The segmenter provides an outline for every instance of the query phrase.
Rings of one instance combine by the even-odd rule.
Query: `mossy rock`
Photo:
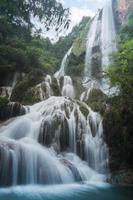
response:
[[[62,77],[64,76],[60,77],[59,83],[60,81],[60,86],[62,89],[64,82],[64,77]]]
[[[84,52],[79,56],[77,56],[72,53],[70,56],[69,61],[69,62],[68,66],[66,70],[66,74],[72,76],[79,76],[81,77],[83,75],[84,69],[85,52]]]
[[[94,88],[90,91],[89,96],[86,102],[89,106],[90,103],[96,102],[100,102],[99,101],[101,102],[106,100],[107,96],[99,89]]]
[[[84,88],[83,87],[82,82],[82,78],[79,76],[74,77],[72,78],[73,82],[73,84],[75,91],[75,97],[76,99],[80,99],[80,97]]]
[[[108,182],[112,184],[116,184],[120,185],[120,184],[124,185],[127,184],[125,185],[133,184],[133,169],[125,169],[123,170],[117,171],[111,174],[111,175],[108,180]]]
[[[79,56],[85,52],[86,50],[87,35],[90,27],[90,22],[92,21],[89,20],[85,27],[81,32],[80,34],[75,41],[73,45],[73,48],[72,53],[76,56],[78,57]]]
[[[103,115],[106,109],[106,105],[107,107],[106,102],[107,96],[99,89],[93,88],[90,92],[88,98],[85,102],[93,111],[98,112]]]
[[[128,110],[128,107],[123,105],[120,106],[120,98],[119,100],[119,104],[115,105],[114,103],[114,99],[111,100],[113,100],[113,104],[108,105],[108,109],[106,109],[106,111],[103,116],[103,122],[104,134],[107,145],[108,143],[110,157],[109,158],[109,162],[110,170],[113,171],[122,170],[128,168],[132,168],[133,164],[133,156],[132,158],[133,152],[133,136],[132,132],[133,114],[131,110]]]
[[[106,103],[101,101],[96,101],[98,102],[93,102],[89,104],[90,107],[93,111],[98,112],[102,115],[104,115],[106,108]]]
[[[83,102],[77,101],[77,102],[79,106],[79,108],[83,115],[87,118],[87,117],[89,113],[89,111]]]
[[[39,94],[40,96],[38,89],[35,87],[28,89],[27,92],[26,92],[24,97],[23,98],[23,103],[26,104],[32,104],[36,103],[40,101]]]
[[[24,77],[24,79],[18,81],[16,85],[15,86],[15,87],[12,92],[11,99],[11,101],[19,101],[17,102],[23,103],[28,102],[26,103],[32,103],[32,102],[34,103],[31,96],[31,100],[29,97],[29,94],[29,93],[33,94],[33,89],[31,89],[31,91],[30,92],[30,88],[33,88],[35,86],[43,80],[44,75],[41,70],[34,70],[32,71]],[[35,99],[35,103],[37,100],[37,96]],[[29,102],[27,101],[28,99],[29,98],[29,101]]]
[[[15,87],[12,92],[11,99],[11,101],[17,101],[22,103],[23,99],[23,97],[24,97],[26,92],[29,87],[28,81],[26,80],[22,80],[24,81],[18,81]]]
[[[61,96],[61,92],[56,78],[54,76],[52,79],[51,89],[52,88],[54,95],[55,96]]]
[[[6,106],[9,102],[8,98],[6,97],[0,97],[0,108],[2,106]]]

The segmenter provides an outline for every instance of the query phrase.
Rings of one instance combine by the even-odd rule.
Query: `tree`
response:
[[[133,87],[132,89],[133,83],[133,40],[129,40],[129,41],[123,44],[120,48],[118,52],[114,54],[113,58],[114,62],[113,63],[110,67],[108,73],[109,71],[109,76],[113,85],[119,85],[120,89],[123,94],[128,94],[128,96],[132,95],[133,93]]]
[[[8,34],[12,35],[18,33],[18,36],[22,31],[23,35],[26,31],[27,32],[29,33],[34,25],[32,21],[32,17],[36,18],[42,23],[43,23],[47,30],[51,27],[49,26],[55,27],[56,31],[60,29],[60,26],[62,29],[62,24],[65,28],[68,27],[69,23],[70,22],[68,18],[69,14],[69,9],[65,9],[63,8],[61,3],[59,3],[55,0],[5,0],[1,0],[0,3],[0,31],[1,37],[5,38]]]
[[[132,39],[133,37],[133,10],[131,13],[130,11],[127,21],[126,25],[125,23],[124,26],[121,27],[120,34],[120,42],[122,43]]]

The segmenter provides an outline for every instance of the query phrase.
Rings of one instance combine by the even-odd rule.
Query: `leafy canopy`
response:
[[[51,25],[53,28],[53,25],[57,31],[60,28],[63,23],[64,27],[68,27],[70,21],[68,19],[69,13],[69,9],[65,9],[63,8],[61,3],[59,3],[55,0],[7,0],[1,0],[0,3],[0,25],[2,25],[2,23],[6,24],[6,28],[9,28],[10,25],[24,28],[27,29],[33,27],[32,17],[37,17],[41,23],[43,23],[46,28],[49,29]]]

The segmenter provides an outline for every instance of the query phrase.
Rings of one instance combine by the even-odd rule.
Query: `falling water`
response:
[[[92,80],[95,78],[100,84],[101,89],[108,88],[109,86],[108,80],[102,77],[104,70],[106,70],[109,64],[111,63],[110,54],[116,51],[117,50],[116,43],[116,33],[115,28],[114,17],[112,7],[112,0],[106,0],[103,9],[99,10],[92,22],[90,29],[88,33],[88,37],[86,51],[85,65],[84,74],[84,78],[83,85],[88,88],[88,84],[85,83]],[[93,64],[93,59],[96,61],[97,58],[98,66],[95,64]]]
[[[0,163],[3,163],[0,166],[0,186],[6,186],[28,184],[62,184],[95,180],[96,182],[99,178],[99,174],[106,174],[108,166],[108,149],[106,144],[104,141],[102,121],[102,117],[97,112],[93,112],[84,102],[74,100],[75,96],[75,93],[72,80],[70,76],[66,76],[65,73],[68,62],[68,58],[72,50],[72,46],[64,57],[62,61],[60,69],[55,75],[62,97],[57,97],[53,96],[52,85],[52,80],[51,76],[47,75],[42,83],[37,86],[39,90],[39,94],[42,101],[32,106],[28,106],[28,112],[23,116],[12,119],[12,122],[7,122],[7,124],[2,124],[0,128]],[[97,49],[102,54],[101,66],[103,71],[105,65],[109,65],[109,54],[117,49],[114,43],[115,33],[111,0],[108,0],[103,10],[98,12],[92,22],[88,35],[86,56],[85,65],[85,78],[87,77],[84,83],[88,90],[81,95],[81,100],[84,101],[89,96],[90,92],[93,88],[99,88],[97,80],[92,79],[93,72],[92,65],[92,61],[93,55]]]
[[[70,183],[80,181],[92,180],[99,173],[105,173],[107,165],[107,147],[103,140],[102,119],[100,115],[92,111],[86,104],[81,106],[85,106],[86,112],[88,112],[87,116],[84,115],[80,109],[79,104],[67,97],[51,97],[46,100],[29,107],[30,112],[23,116],[17,118],[7,125],[0,128],[0,161],[2,164],[0,167],[0,185],[2,186],[24,184],[33,184],[37,183],[42,184]]]
[[[70,76],[64,76],[64,79],[62,91],[62,96],[66,96],[71,98],[75,98],[75,93],[72,80]]]
[[[68,58],[70,55],[72,50],[72,46],[65,55],[62,61],[61,66],[59,70],[59,71],[56,72],[54,76],[57,78],[61,78],[60,77],[65,75],[65,71],[68,63]]]
[[[112,0],[106,0],[105,3],[105,5],[103,9],[102,24],[101,40],[102,56],[102,68],[103,70],[107,68],[111,61],[110,60],[110,54],[116,51],[117,50],[116,43],[116,33],[115,28],[114,17],[112,7]]]
[[[85,63],[85,67],[84,74],[85,78],[87,77],[91,77],[91,64],[92,52],[92,48],[93,48],[95,44],[95,40],[97,32],[98,18],[98,13],[93,20],[90,28],[88,33],[86,47],[86,52]]]
[[[5,97],[7,97],[9,100],[11,98],[12,92],[14,88],[17,81],[18,75],[18,73],[15,73],[12,84],[11,86],[6,86],[0,87],[0,96]]]

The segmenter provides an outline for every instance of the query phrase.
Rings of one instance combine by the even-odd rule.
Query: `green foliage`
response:
[[[58,58],[63,58],[63,57],[68,50],[72,45],[73,43],[76,39],[77,38],[79,37],[80,33],[84,30],[90,19],[90,17],[83,17],[80,23],[74,27],[73,28],[71,32],[72,33],[67,34],[69,35],[64,37],[61,37],[59,40],[53,47],[54,52],[56,52],[57,59]]]
[[[130,13],[129,14],[127,23],[123,26],[122,27],[120,31],[120,42],[122,43],[127,41],[133,39],[133,11]]]
[[[91,22],[90,18],[85,17],[84,19],[83,17],[83,22],[84,22],[81,30],[80,33],[76,39],[73,45],[73,49],[72,51],[74,55],[78,56],[82,54],[82,53],[86,51],[86,40],[88,31],[90,26],[90,22]]]
[[[24,96],[23,97],[23,103],[26,104],[32,104],[36,103],[40,101],[39,94],[39,92],[38,94],[36,90],[33,86],[32,88],[30,88],[26,91]]]
[[[52,26],[58,31],[63,28],[63,26],[67,28],[69,24],[68,16],[69,14],[69,10],[62,7],[62,5],[55,0],[11,0],[13,1],[7,0],[2,0],[0,3],[0,85],[3,85],[4,81],[8,74],[12,74],[17,71],[18,72],[22,72],[29,73],[33,69],[40,69],[46,73],[53,73],[56,69],[60,62],[56,57],[53,51],[51,42],[47,39],[41,39],[39,36],[39,31],[36,35],[35,31],[36,27],[34,27],[34,20],[42,23],[47,30]]]
[[[121,90],[122,94],[128,94],[130,96],[133,92],[133,87],[132,89],[133,81],[133,40],[131,40],[122,45],[118,52],[114,55],[114,62],[112,66],[110,66],[109,71],[109,76],[113,85],[119,85]]]
[[[0,80],[2,80],[2,77],[8,74],[8,73],[17,71],[22,72],[28,73],[33,69],[40,69],[44,71],[42,72],[49,73],[53,73],[56,69],[59,64],[60,60],[57,59],[54,54],[52,49],[52,45],[49,40],[45,40],[36,38],[34,38],[28,42],[23,39],[18,39],[17,37],[12,40],[10,39],[4,44],[0,45]]]
[[[9,102],[10,101],[6,98],[8,97],[0,97],[0,107],[3,106],[7,105]]]
[[[75,76],[82,76],[84,68],[84,61],[85,55],[84,53],[79,56],[76,56],[72,53],[69,59],[69,64],[66,70],[66,72],[68,75]]]
[[[30,89],[36,85],[36,84],[40,83],[43,79],[44,74],[43,73],[42,71],[38,69],[35,69],[30,72],[30,73],[26,75],[26,77],[21,80],[18,81],[12,93],[11,100],[12,101],[17,101],[22,103],[34,103],[33,97],[35,99],[33,95],[29,96],[29,94],[33,94],[33,90]],[[28,97],[30,101],[28,102]],[[31,100],[32,98],[32,102]]]
[[[1,1],[0,2],[0,25],[1,29],[0,29],[2,38],[4,35],[4,33],[8,34],[7,30],[5,28],[5,24],[8,29],[9,33],[11,33],[18,32],[16,33],[21,34],[21,30],[24,34],[25,30],[29,33],[34,25],[32,21],[33,21],[31,16],[32,16],[40,21],[49,30],[50,26],[55,27],[56,31],[57,30],[61,28],[62,24],[66,27],[68,26],[70,21],[68,19],[69,14],[69,10],[63,8],[61,3],[59,3],[55,0],[11,0],[13,1],[7,0],[3,0]],[[13,29],[15,30],[12,32],[12,28]]]
[[[69,59],[69,64],[66,70],[68,70],[65,72],[69,75],[76,76],[82,76],[82,75],[84,68],[85,51],[86,47],[86,39],[89,28],[90,22],[90,17],[84,17],[79,25],[79,26],[74,27],[72,32],[65,38],[64,43],[65,49],[62,45],[62,48],[65,50],[64,55],[67,51],[72,45],[73,42],[73,46],[71,55]],[[69,48],[68,47],[67,44],[69,45]],[[67,42],[68,41],[70,42]],[[67,49],[66,48],[67,46]]]
[[[132,160],[133,150],[133,145],[132,147],[133,139],[132,129],[133,119],[133,11],[129,16],[127,23],[121,28],[119,46],[118,52],[112,56],[113,60],[113,64],[109,67],[108,74],[110,79],[113,86],[117,86],[119,89],[119,94],[116,96],[108,98],[106,101],[109,110],[104,113],[104,128],[106,135],[106,140],[108,144],[109,148],[110,158],[110,166],[111,170],[118,170],[123,169],[132,168],[133,164],[133,158]]]

